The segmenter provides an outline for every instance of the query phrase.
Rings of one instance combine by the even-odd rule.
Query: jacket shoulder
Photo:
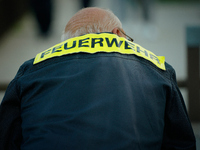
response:
[[[30,70],[33,66],[33,64],[34,58],[31,59],[26,61],[20,66],[20,67],[15,77],[15,78],[19,78],[20,77]]]
[[[175,70],[169,63],[165,62],[166,72],[167,75],[169,79],[175,81],[176,83],[176,74]]]

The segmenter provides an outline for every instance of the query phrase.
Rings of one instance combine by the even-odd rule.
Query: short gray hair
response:
[[[103,21],[100,21],[93,24],[89,24],[80,28],[73,33],[72,31],[63,32],[62,37],[61,35],[61,40],[64,41],[70,38],[76,37],[84,34],[91,33],[109,32],[113,31],[111,30],[117,27],[120,28],[122,28],[122,24],[120,20],[119,20],[117,16],[115,16],[113,12],[107,9],[104,11],[106,11],[108,15],[105,15],[104,19],[103,17]]]

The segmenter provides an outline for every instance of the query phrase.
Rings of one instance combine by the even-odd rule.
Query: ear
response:
[[[125,38],[127,37],[123,34],[122,33],[119,29],[119,27],[118,29],[117,27],[113,29],[112,32],[113,33],[119,36],[120,37],[124,37]],[[121,30],[124,32],[124,30],[122,28]]]
[[[112,31],[112,33],[113,33],[119,36],[121,35],[119,29],[118,28],[114,28]]]

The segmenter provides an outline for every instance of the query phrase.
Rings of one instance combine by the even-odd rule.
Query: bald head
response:
[[[70,19],[65,28],[62,38],[63,41],[67,39],[85,34],[90,33],[110,32],[115,28],[119,28],[122,29],[122,26],[120,21],[111,11],[95,7],[88,7],[90,8],[85,8],[79,11]]]
[[[76,13],[69,21],[66,26],[65,31],[65,32],[69,31],[73,31],[72,32],[77,30],[82,27],[86,27],[91,26],[95,24],[97,24],[101,22],[108,17],[104,17],[109,15],[108,12],[102,9],[98,8],[86,8],[84,9],[83,9]]]

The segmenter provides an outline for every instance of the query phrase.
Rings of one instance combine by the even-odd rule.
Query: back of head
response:
[[[66,26],[64,32],[62,36],[62,41],[78,36],[89,33],[90,33],[111,32],[114,28],[119,27],[117,28],[122,28],[122,25],[119,19],[109,10],[107,10],[95,7],[87,7],[89,8],[85,8],[76,13],[69,21]]]

